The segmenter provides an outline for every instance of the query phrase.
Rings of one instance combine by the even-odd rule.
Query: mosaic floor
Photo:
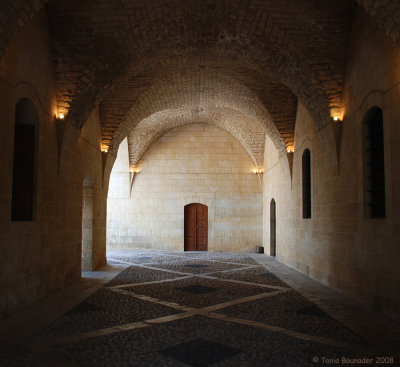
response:
[[[286,366],[295,367],[337,365],[399,365],[393,357],[383,355],[379,349],[351,331],[246,254],[196,253],[175,253],[114,251],[107,254],[109,263],[127,267],[121,273],[42,331],[27,349],[10,351],[0,362],[0,366],[46,367],[79,366],[86,367],[179,366],[257,366],[270,367]],[[378,361],[382,356],[390,359]]]

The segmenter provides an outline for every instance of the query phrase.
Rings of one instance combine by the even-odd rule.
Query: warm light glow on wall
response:
[[[56,119],[60,120],[64,120],[66,116],[68,111],[64,108],[59,109],[55,108],[55,111],[54,109]]]
[[[342,122],[343,120],[344,114],[342,110],[343,109],[336,108],[331,110],[331,118],[336,122]]]
[[[102,144],[101,149],[102,152],[107,153],[108,151],[108,146],[104,144]]]
[[[254,168],[252,172],[255,174],[263,174],[264,173],[262,169],[256,168],[255,170]]]
[[[342,122],[342,119],[338,116],[334,116],[332,117],[335,122],[338,123]]]
[[[294,147],[290,146],[289,145],[286,149],[287,153],[294,153]]]
[[[140,168],[132,166],[131,167],[130,165],[129,172],[134,173],[138,173],[140,172]]]

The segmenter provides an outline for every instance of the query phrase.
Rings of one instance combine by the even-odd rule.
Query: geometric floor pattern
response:
[[[158,366],[214,366],[278,366],[375,365],[381,353],[361,337],[355,334],[245,254],[231,253],[173,253],[126,251],[110,251],[107,262],[127,266],[121,273],[42,331],[31,346],[30,351],[14,352],[0,362],[0,366],[46,367],[46,356],[51,355],[53,361],[59,359],[57,366],[107,367]],[[393,360],[386,364],[395,365],[397,361]]]

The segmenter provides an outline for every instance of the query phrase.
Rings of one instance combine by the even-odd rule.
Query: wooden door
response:
[[[197,203],[185,205],[184,212],[185,219],[184,222],[184,251],[208,251],[208,206]]]

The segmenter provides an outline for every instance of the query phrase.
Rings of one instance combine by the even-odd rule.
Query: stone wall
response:
[[[396,318],[400,313],[400,228],[400,200],[398,188],[400,184],[399,153],[395,143],[400,137],[398,118],[400,111],[399,97],[400,65],[400,52],[394,43],[361,10],[357,16],[353,30],[345,88],[346,107],[339,146],[339,162],[332,126],[328,125],[323,129],[316,132],[311,116],[303,106],[299,105],[296,124],[293,169],[291,180],[286,157],[279,157],[271,141],[266,138],[264,186],[264,245],[269,248],[269,203],[273,197],[277,204],[277,259],[323,283],[335,288]],[[383,109],[384,127],[386,190],[386,219],[367,219],[364,215],[362,123],[366,111],[375,105]],[[311,152],[312,182],[312,219],[302,219],[302,154],[307,147]]]
[[[151,145],[138,164],[139,173],[135,175],[131,194],[129,194],[129,163],[126,140],[121,144],[117,160],[111,176],[108,200],[107,243],[108,248],[146,248],[183,251],[184,245],[184,205],[191,203],[201,203],[208,206],[209,231],[208,244],[209,251],[249,251],[254,252],[255,246],[261,244],[262,230],[262,190],[260,178],[252,172],[254,164],[240,143],[224,130],[214,126],[203,124],[191,124],[173,129]]]
[[[0,162],[0,257],[0,317],[4,316],[24,307],[39,298],[80,278],[81,274],[83,181],[85,177],[90,176],[93,183],[93,221],[92,266],[96,267],[105,263],[105,215],[106,193],[102,183],[102,161],[100,149],[100,132],[98,110],[93,113],[83,129],[79,130],[71,124],[56,121],[53,72],[53,64],[50,52],[48,28],[45,12],[41,11],[19,33],[7,50],[0,66],[0,144],[2,148],[2,158]],[[23,97],[30,99],[36,108],[39,118],[37,129],[37,149],[35,191],[35,212],[33,221],[11,221],[11,202],[12,194],[15,105]]]

